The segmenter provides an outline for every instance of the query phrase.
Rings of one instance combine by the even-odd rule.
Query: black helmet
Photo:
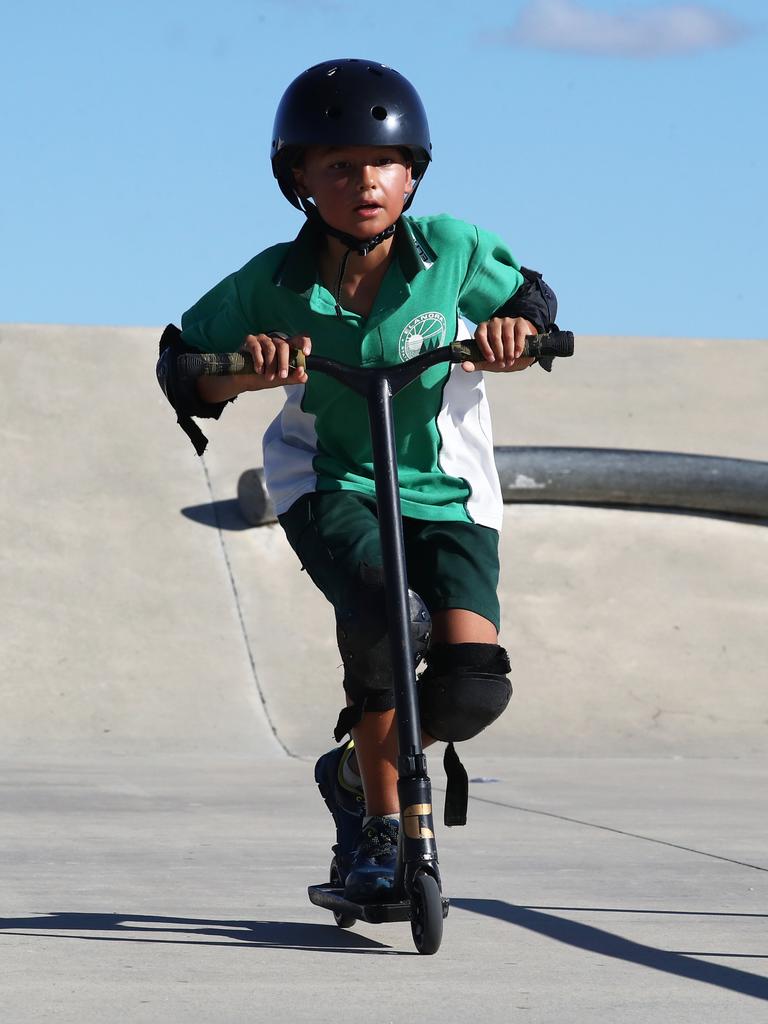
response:
[[[282,191],[293,205],[307,212],[296,193],[291,167],[299,151],[309,145],[397,146],[410,150],[413,159],[412,170],[414,187],[403,208],[409,207],[417,186],[431,159],[431,145],[426,113],[416,90],[400,73],[384,65],[360,59],[341,59],[320,63],[303,72],[289,85],[280,102],[275,119],[271,147],[272,169]]]

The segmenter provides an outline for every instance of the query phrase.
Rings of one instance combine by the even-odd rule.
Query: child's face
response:
[[[312,198],[324,220],[333,227],[362,240],[374,237],[395,222],[402,212],[406,196],[413,188],[411,166],[402,150],[395,147],[328,147],[312,146],[305,151],[303,166],[294,170],[297,188],[303,196]]]

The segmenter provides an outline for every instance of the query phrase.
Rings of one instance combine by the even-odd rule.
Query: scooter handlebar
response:
[[[230,353],[188,353],[178,357],[178,369],[181,376],[189,381],[204,376],[214,376],[252,374],[256,372],[251,354],[247,351]],[[574,354],[574,337],[572,331],[552,331],[547,333],[527,336],[523,357],[568,357]],[[478,361],[483,361],[484,357],[473,339],[452,342],[450,362]],[[291,368],[312,366],[312,356],[308,363],[304,353],[297,349],[291,355],[289,362]]]
[[[571,357],[574,352],[574,332],[555,330],[547,333],[527,336],[522,357]],[[482,362],[485,358],[473,338],[466,341],[454,342],[453,346],[457,351],[465,350],[466,354],[461,361]]]

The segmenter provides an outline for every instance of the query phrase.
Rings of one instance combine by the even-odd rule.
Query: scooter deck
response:
[[[344,890],[326,883],[307,887],[309,898],[313,904],[341,915],[352,917],[373,924],[411,920],[412,914],[410,899],[389,903],[379,903],[359,904],[344,898]],[[447,917],[450,904],[448,897],[442,897],[443,918]]]

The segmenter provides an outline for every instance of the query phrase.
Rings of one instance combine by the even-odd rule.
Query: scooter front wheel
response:
[[[418,953],[425,955],[432,955],[438,951],[442,939],[444,910],[439,886],[436,880],[431,874],[421,871],[415,876],[411,898],[411,927],[413,939]]]

